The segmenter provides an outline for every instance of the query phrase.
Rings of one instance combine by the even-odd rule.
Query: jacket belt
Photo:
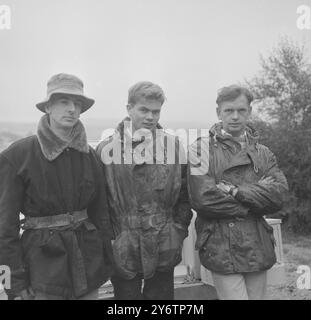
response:
[[[154,214],[156,215],[142,216],[127,216],[122,218],[123,222],[127,223],[128,227],[136,229],[136,228],[140,228],[144,230],[146,230],[152,227],[157,227],[159,224],[167,222],[168,218],[167,217],[160,214]]]
[[[80,248],[78,242],[76,234],[74,232],[70,232],[67,228],[63,232],[59,234],[67,251],[69,263],[69,267],[71,272],[74,295],[78,297],[86,293],[88,286],[87,282],[85,266],[83,256]],[[87,213],[87,208],[79,211],[74,211],[69,213],[43,217],[26,217],[22,223],[22,228],[26,230],[27,229],[31,229],[54,228],[66,226],[75,226],[80,222],[84,221],[88,218]]]
[[[39,217],[26,217],[22,221],[22,227],[24,230],[29,229],[53,228],[58,227],[68,226],[72,226],[78,223],[87,219],[88,219],[87,210],[88,209],[84,209],[82,210],[70,212],[64,214],[60,214],[51,216]]]

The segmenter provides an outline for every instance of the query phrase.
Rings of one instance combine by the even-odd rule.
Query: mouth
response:
[[[74,119],[74,117],[67,116],[62,118],[65,120],[73,121]]]
[[[144,127],[150,128],[154,126],[154,124],[152,123],[144,123],[144,125],[143,123]]]

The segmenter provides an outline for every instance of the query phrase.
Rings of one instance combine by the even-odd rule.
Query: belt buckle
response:
[[[150,216],[146,217],[142,217],[141,222],[141,226],[143,230],[147,230],[153,227],[154,227],[153,218],[153,216]]]
[[[150,216],[148,220],[148,225],[149,223],[150,227],[154,227],[153,228],[155,227],[154,220],[155,216]]]
[[[70,225],[73,225],[75,221],[73,214],[73,212],[69,212],[68,214],[69,222]]]

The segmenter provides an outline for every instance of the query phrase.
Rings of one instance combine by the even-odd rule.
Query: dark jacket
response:
[[[274,247],[273,229],[268,224],[262,216],[274,213],[282,208],[284,192],[288,189],[286,178],[277,165],[276,158],[268,148],[258,143],[258,135],[251,127],[247,127],[247,141],[245,149],[231,136],[222,134],[222,124],[217,124],[210,131],[210,136],[198,139],[193,146],[200,151],[203,146],[209,150],[209,165],[208,172],[202,175],[191,175],[189,170],[189,191],[192,207],[197,211],[198,215],[196,222],[197,237],[196,248],[198,249],[201,262],[207,269],[224,274],[261,271],[268,269],[276,262]],[[235,197],[220,190],[216,186],[222,179],[238,186],[239,191]],[[270,176],[274,178],[274,182],[266,186],[256,183],[264,176]]]
[[[66,147],[57,145],[57,137],[41,132],[40,139],[36,135],[18,141],[0,154],[0,265],[7,265],[11,268],[12,280],[10,294],[16,294],[30,285],[35,290],[49,294],[67,297],[80,296],[98,287],[105,282],[110,274],[112,257],[111,244],[111,229],[108,215],[104,177],[101,163],[93,149],[88,147],[79,137],[71,145]],[[74,228],[38,229],[25,230],[20,239],[20,212],[26,217],[42,217],[56,215],[86,209],[89,219],[79,224]],[[41,146],[42,142],[45,146],[42,150]]]
[[[178,140],[174,137],[164,133],[164,130],[158,127],[160,134],[167,139],[168,145],[173,146],[173,154],[176,158],[177,163],[167,164],[166,159],[167,150],[163,146],[153,152],[153,163],[131,164],[124,164],[124,155],[129,147],[128,142],[135,149],[141,142],[133,142],[129,137],[124,142],[124,125],[122,121],[114,135],[108,138],[99,145],[97,151],[99,155],[103,153],[112,155],[120,147],[121,153],[120,164],[113,163],[104,165],[109,190],[108,195],[109,203],[111,208],[112,222],[115,238],[113,245],[113,252],[118,275],[127,279],[134,278],[138,272],[146,279],[152,277],[155,271],[168,271],[180,262],[181,258],[183,241],[188,234],[188,227],[191,221],[192,213],[188,199],[186,179],[186,167],[178,164],[179,147]],[[156,164],[154,159],[160,156],[160,152],[164,157],[162,163]]]

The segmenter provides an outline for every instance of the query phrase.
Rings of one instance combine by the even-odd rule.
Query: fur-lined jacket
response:
[[[37,134],[18,141],[14,143],[0,154],[0,265],[9,265],[12,274],[11,289],[7,292],[13,295],[30,286],[36,291],[68,298],[81,296],[102,285],[109,277],[112,263],[111,230],[107,207],[105,181],[101,163],[93,149],[88,146],[84,128],[80,120],[75,126],[70,140],[66,142],[60,139],[50,128],[47,115],[40,120]],[[58,215],[87,209],[88,218],[72,227],[30,229],[24,231],[20,238],[20,212],[26,217],[44,217]]]

